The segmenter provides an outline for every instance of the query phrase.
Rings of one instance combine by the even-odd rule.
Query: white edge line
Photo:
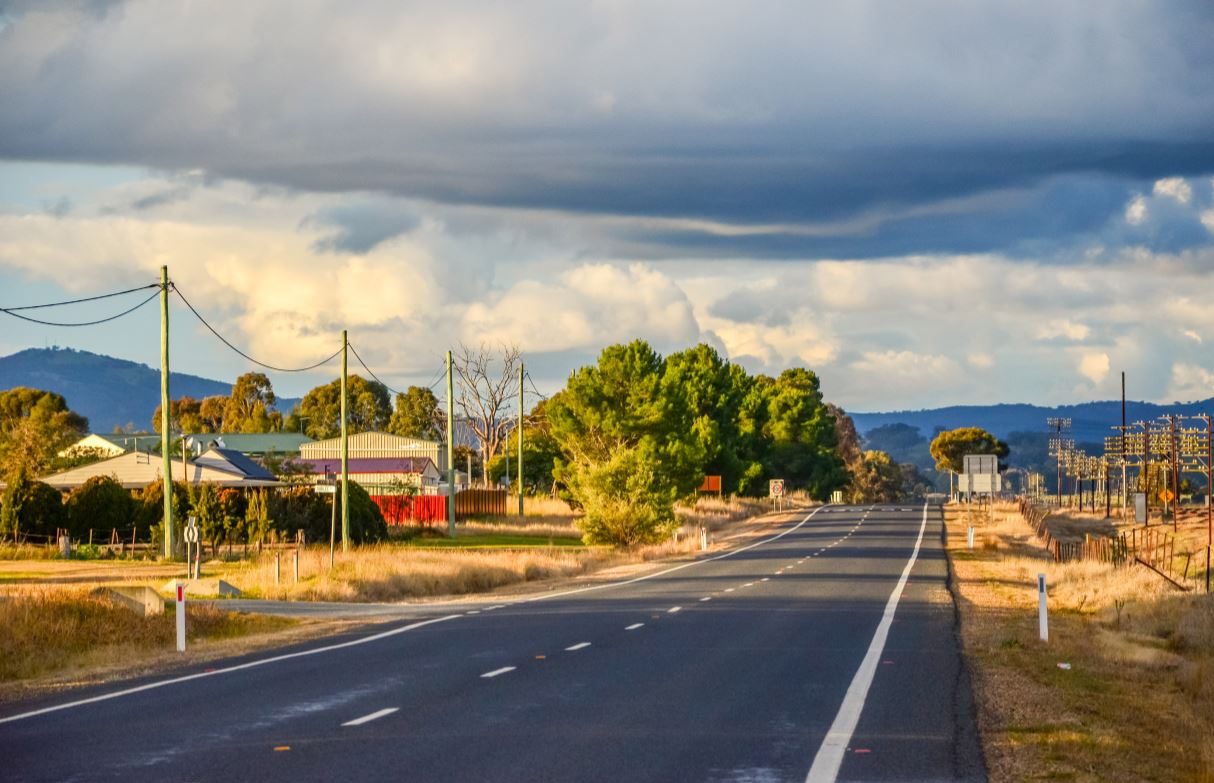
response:
[[[341,724],[342,727],[352,727],[361,725],[391,714],[397,712],[399,708],[394,707],[392,708],[386,708],[370,714]]]
[[[418,622],[370,636],[327,646],[262,659],[224,668],[158,681],[97,696],[65,703],[7,717],[0,718],[0,724],[12,722],[71,708],[92,704],[167,686],[254,668],[287,660],[304,657],[356,646],[376,641],[426,626],[459,618],[464,615],[450,615]]]
[[[853,678],[837,714],[816,755],[806,778],[806,783],[835,783],[847,748],[851,740],[859,720],[892,624],[897,607],[918,555],[926,527],[929,506],[925,502],[920,530],[915,545],[898,582],[889,597],[880,622],[859,668]]]
[[[238,665],[150,683],[97,696],[65,703],[11,716],[0,718],[0,725],[58,711],[100,702],[166,686],[239,671],[295,658],[308,656],[373,642],[425,626],[458,618],[465,615],[449,615],[414,623],[367,637],[346,642],[250,662]],[[797,524],[773,536],[750,545],[701,560],[697,560],[657,572],[622,581],[589,586],[561,592],[545,594],[512,602],[506,606],[551,599],[580,593],[633,584],[651,579],[698,565],[724,559],[775,541],[799,529],[818,513],[829,506],[828,504],[816,508]]]
[[[513,666],[506,666],[480,675],[481,678],[487,678],[485,679],[493,678],[506,673],[516,670],[517,667]]]

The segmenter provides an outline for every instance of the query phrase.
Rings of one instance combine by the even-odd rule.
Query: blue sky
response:
[[[458,342],[516,342],[546,391],[610,342],[644,336],[666,352],[705,340],[757,373],[802,364],[820,373],[827,395],[850,410],[871,410],[1004,401],[1052,403],[1114,397],[1123,368],[1133,396],[1160,401],[1214,397],[1214,310],[1214,11],[1208,2],[665,3],[283,2],[186,4],[114,1],[0,4],[0,306],[18,305],[148,283],[165,262],[185,293],[234,341],[273,364],[302,366],[331,353],[343,326],[373,368],[393,386],[432,381],[447,347]],[[65,331],[5,321],[0,350],[64,344],[155,364],[158,320],[152,307],[110,326]],[[250,368],[177,308],[174,315],[175,369],[224,379]],[[280,393],[296,396],[330,375],[273,376]]]

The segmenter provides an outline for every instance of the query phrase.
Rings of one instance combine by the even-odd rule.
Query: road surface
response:
[[[274,653],[206,665],[169,679],[149,679],[0,708],[0,780],[238,781],[414,780],[419,781],[673,781],[984,780],[968,684],[958,650],[937,506],[826,507],[784,526],[757,544],[629,581],[472,608],[419,610],[418,617]]]

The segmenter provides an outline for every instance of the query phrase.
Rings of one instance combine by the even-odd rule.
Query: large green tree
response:
[[[20,534],[33,534],[39,536],[52,536],[57,529],[66,525],[66,513],[63,506],[61,493],[44,483],[34,480],[23,470],[18,470],[17,474],[9,479],[0,508],[0,537],[17,539]]]
[[[441,426],[443,419],[436,395],[427,387],[411,386],[403,393],[398,393],[395,398],[395,406],[389,421],[387,431],[395,435],[430,440],[438,440],[442,438]]]
[[[264,373],[250,372],[239,376],[233,385],[231,393],[225,404],[223,412],[222,431],[233,433],[262,433],[282,429],[282,416],[274,408],[277,400],[270,381]]]
[[[330,383],[313,388],[304,397],[288,419],[286,429],[293,431],[298,430],[300,421],[304,419],[304,431],[310,438],[321,439],[335,437],[340,434],[340,378]],[[391,419],[392,409],[389,392],[383,384],[373,381],[368,381],[357,375],[349,375],[348,380],[349,432],[385,431]]]
[[[44,473],[52,466],[58,452],[86,434],[89,420],[69,409],[64,397],[52,392],[26,387],[16,387],[0,393],[0,472],[10,477],[22,469],[34,476]]]
[[[964,465],[964,455],[993,454],[1001,459],[1007,456],[1010,452],[1008,445],[984,429],[977,427],[964,427],[940,432],[931,442],[930,453],[935,460],[937,470],[942,471],[962,472]]]
[[[610,346],[600,354],[597,364],[574,371],[565,389],[550,400],[547,411],[552,435],[564,454],[555,472],[586,512],[580,523],[586,542],[628,546],[658,541],[668,537],[678,524],[672,507],[677,499],[693,492],[703,476],[704,450],[693,428],[694,419],[681,386],[662,383],[666,363],[646,342],[638,340],[628,344]]]
[[[758,495],[767,490],[762,480],[768,478],[783,478],[787,487],[805,489],[813,498],[826,499],[833,490],[843,488],[849,479],[846,467],[838,451],[835,420],[823,400],[817,374],[802,368],[784,370],[775,380],[762,376],[757,377],[742,407],[741,426],[751,461],[751,471],[747,476],[746,491]],[[756,463],[762,466],[757,476],[754,467]]]
[[[692,418],[692,429],[704,451],[703,474],[722,476],[723,487],[735,489],[744,474],[746,466],[742,457],[742,437],[740,429],[740,412],[750,385],[750,379],[743,368],[728,362],[711,346],[700,344],[692,348],[672,354],[666,358],[662,384],[668,394],[681,394],[685,399]]]

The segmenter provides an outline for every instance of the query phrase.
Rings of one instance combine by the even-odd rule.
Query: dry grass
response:
[[[769,504],[759,500],[749,498],[701,496],[691,506],[676,506],[676,513],[682,522],[685,532],[693,531],[701,526],[711,532],[716,531],[731,523],[765,513],[773,508]]]
[[[285,558],[281,584],[275,583],[273,558],[266,557],[229,573],[230,578],[249,596],[286,600],[381,602],[485,592],[504,586],[552,578],[582,575],[619,559],[609,551],[580,549],[538,548],[497,551],[415,549],[384,545],[362,548],[350,553],[338,554],[333,571],[328,570],[328,553],[315,550],[305,551],[301,559],[301,581],[295,585]]]
[[[0,597],[0,682],[26,680],[67,670],[136,662],[150,654],[173,649],[175,642],[175,624],[171,604],[162,616],[142,617],[105,598],[90,596],[85,589],[55,589],[37,588],[11,591]],[[284,628],[294,623],[290,620],[223,611],[196,603],[188,608],[187,636],[191,642],[215,641]]]
[[[539,539],[558,538],[578,538],[581,534],[572,519],[550,518],[540,518],[536,520],[518,521],[518,517],[510,518],[489,518],[456,523],[456,536],[508,535],[534,537]]]
[[[1037,544],[1031,530],[1011,506],[996,507],[991,514],[975,518],[975,550],[966,549],[967,511],[952,506],[946,512],[949,551],[961,615],[962,640],[973,670],[980,725],[993,782],[1031,779],[1214,781],[1214,603],[1209,596],[1178,593],[1149,570],[1092,563],[1055,564]],[[1037,640],[1035,574],[1046,573],[1051,614],[1049,644]],[[1060,521],[1055,535],[1065,535],[1068,524],[1080,535],[1097,520],[1074,518]],[[1058,668],[1059,662],[1071,663],[1070,671]]]

